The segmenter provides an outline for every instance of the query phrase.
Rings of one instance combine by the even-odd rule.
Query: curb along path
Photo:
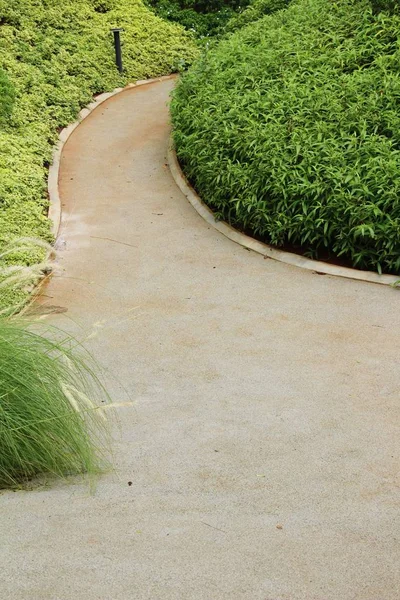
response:
[[[206,222],[228,238],[246,248],[260,254],[266,258],[270,258],[296,267],[316,272],[318,274],[335,276],[384,285],[393,285],[399,281],[399,277],[395,275],[379,274],[375,272],[358,270],[307,258],[301,255],[275,248],[246,235],[223,221],[218,221],[211,210],[201,199],[186,178],[180,167],[171,136],[168,154],[168,160],[171,172],[177,185],[197,212],[203,217]]]
[[[122,408],[114,445],[116,473],[101,477],[94,497],[78,481],[30,492],[2,493],[1,597],[17,599],[34,598],[73,598],[77,600],[339,600],[398,600],[400,587],[398,536],[400,528],[397,491],[400,452],[398,430],[399,381],[398,352],[399,296],[392,288],[311,273],[250,252],[220,234],[195,212],[173,180],[167,164],[169,133],[167,101],[174,81],[166,80],[120,92],[106,101],[83,121],[64,145],[60,163],[59,191],[63,209],[58,241],[60,273],[50,281],[40,302],[66,311],[53,317],[55,323],[80,337],[110,373],[109,386],[117,402],[126,388],[135,402],[135,408]]]

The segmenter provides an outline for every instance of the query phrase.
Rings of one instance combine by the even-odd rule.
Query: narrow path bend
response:
[[[400,597],[399,546],[400,382],[399,363],[399,294],[386,287],[315,275],[265,259],[228,241],[201,220],[174,184],[165,161],[169,133],[167,99],[174,82],[165,81],[124,92],[108,101],[83,122],[67,143],[62,160],[61,181],[63,220],[59,241],[61,273],[51,283],[42,302],[68,309],[55,322],[82,337],[94,328],[98,334],[87,343],[108,370],[115,399],[125,398],[115,381],[120,381],[135,399],[135,408],[122,408],[115,458],[117,473],[102,477],[93,498],[81,484],[62,483],[51,489],[0,494],[2,531],[0,544],[1,598],[47,600],[396,600]]]

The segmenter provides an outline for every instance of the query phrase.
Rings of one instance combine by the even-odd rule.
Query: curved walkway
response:
[[[114,400],[125,399],[119,381],[135,399],[135,408],[122,408],[115,446],[116,473],[102,477],[94,497],[79,483],[61,483],[50,489],[0,494],[2,530],[0,546],[1,598],[73,600],[398,600],[400,594],[399,551],[400,375],[398,362],[400,297],[396,291],[380,286],[312,274],[244,250],[207,226],[176,187],[165,162],[169,134],[167,101],[173,82],[166,81],[123,92],[105,103],[78,127],[65,146],[61,167],[62,227],[58,242],[61,271],[47,289],[41,303],[66,313],[55,316],[55,322],[82,337],[95,330],[87,344],[109,371]]]

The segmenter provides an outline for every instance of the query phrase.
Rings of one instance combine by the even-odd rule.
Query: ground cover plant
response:
[[[14,102],[15,98],[13,88],[4,70],[0,70],[0,123],[4,124],[11,115]]]
[[[219,216],[277,246],[288,244],[314,257],[329,256],[345,258],[357,267],[395,273],[400,271],[400,44],[400,17],[396,11],[378,10],[366,0],[295,0],[288,8],[265,17],[233,34],[207,53],[183,78],[176,91],[172,106],[175,142],[179,159],[186,173],[203,198]]]
[[[73,121],[81,107],[88,103],[94,94],[123,85],[129,81],[171,73],[192,60],[198,51],[190,37],[180,26],[167,22],[156,16],[139,0],[6,0],[0,0],[0,253],[13,239],[28,236],[50,241],[50,226],[47,217],[48,202],[46,194],[47,167],[51,160],[52,150],[59,129]],[[21,252],[7,253],[0,265],[15,264],[31,265],[42,260],[44,255],[44,248],[37,247]],[[123,53],[125,72],[121,77],[114,65],[114,54],[110,29],[114,26],[123,26]],[[15,297],[3,295],[0,302],[13,303]]]

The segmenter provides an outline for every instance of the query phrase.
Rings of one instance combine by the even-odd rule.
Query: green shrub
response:
[[[0,487],[12,487],[37,475],[50,475],[60,476],[83,473],[95,474],[104,467],[104,453],[107,434],[103,415],[99,403],[107,400],[107,394],[85,359],[78,355],[71,340],[64,338],[59,340],[59,332],[41,328],[39,336],[36,325],[34,329],[21,318],[6,319],[2,317],[0,321]]]
[[[167,74],[177,70],[180,64],[190,62],[198,51],[189,35],[180,26],[164,21],[156,16],[138,0],[0,0],[0,68],[5,71],[15,90],[15,101],[12,113],[0,134],[0,251],[16,237],[35,237],[50,241],[50,225],[47,218],[48,202],[46,191],[47,167],[51,161],[52,149],[59,129],[74,121],[80,108],[89,102],[95,94],[121,86],[129,81]],[[123,27],[123,53],[125,72],[121,77],[115,66],[111,29],[114,25]],[[28,252],[8,256],[0,265],[18,263],[31,265],[43,259],[43,249],[37,248]]]
[[[377,12],[384,11],[395,12],[395,10],[398,14],[400,11],[400,7],[399,0],[370,0],[372,6],[374,11]]]
[[[258,20],[266,15],[272,14],[287,7],[291,0],[253,0],[250,5],[244,10],[234,15],[227,24],[226,29],[227,32],[233,32],[245,26],[250,23]]]
[[[197,12],[192,8],[180,8],[176,2],[169,0],[158,0],[152,6],[156,14],[166,20],[178,23],[194,34],[199,38],[215,35],[225,26],[233,14],[231,10],[226,10],[214,13],[201,13]]]
[[[375,15],[367,1],[302,0],[235,33],[207,54],[184,77],[177,89],[172,104],[174,135],[178,156],[186,173],[205,201],[216,210],[219,216],[277,246],[288,244],[300,247],[310,256],[332,255],[348,259],[357,267],[397,273],[400,268],[400,49],[399,41],[400,17],[383,12]]]
[[[0,125],[4,124],[11,115],[14,102],[15,98],[14,90],[5,72],[0,68]]]
[[[205,13],[216,12],[228,8],[232,10],[239,10],[243,7],[249,4],[249,0],[169,0],[171,5],[173,4],[182,10],[187,9],[191,9],[199,13]],[[156,6],[163,0],[148,0],[150,5]]]
[[[248,4],[249,0],[206,0],[202,1],[188,0],[147,0],[148,4],[153,8],[155,12],[163,18],[175,22],[179,23],[192,32],[198,37],[204,37],[215,36],[223,32],[227,24],[236,12]]]
[[[100,13],[104,13],[108,12],[117,6],[117,0],[91,0],[93,7],[95,11]]]

